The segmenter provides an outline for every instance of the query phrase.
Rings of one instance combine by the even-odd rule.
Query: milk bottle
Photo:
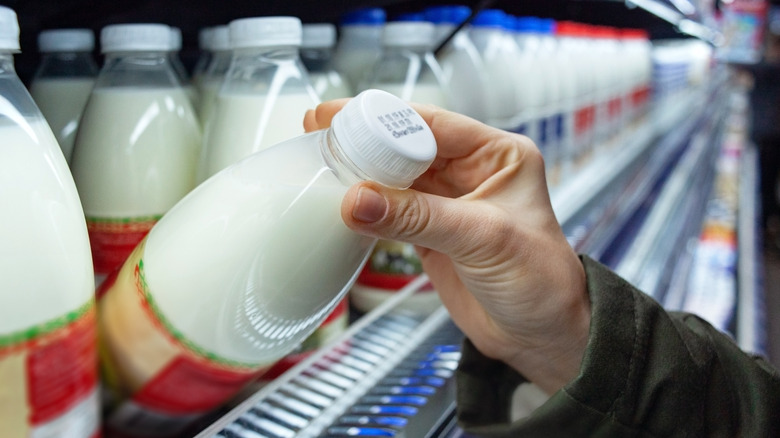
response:
[[[478,51],[468,34],[468,27],[456,32],[436,56],[441,68],[444,81],[449,84],[450,90],[451,106],[453,110],[481,121],[486,122],[488,118],[488,103],[487,99],[488,77]],[[437,47],[463,22],[471,15],[471,10],[465,6],[438,6],[426,9],[425,18],[436,25],[436,43]]]
[[[381,51],[382,39],[382,30],[386,21],[386,12],[380,8],[366,8],[352,11],[342,16],[340,23],[340,37],[335,49],[332,62],[334,69],[340,73],[353,88],[353,95],[357,90],[357,88],[378,58]]]
[[[449,95],[447,86],[444,82],[441,70],[432,52],[435,30],[433,23],[421,21],[394,21],[386,24],[383,33],[383,52],[361,88],[372,88],[385,90],[405,100],[436,105],[445,108],[449,108]],[[381,240],[377,245],[369,260],[350,293],[350,300],[358,310],[369,311],[387,299],[423,272],[421,263],[413,245],[400,242]],[[429,287],[406,302],[412,309],[421,312],[429,312],[441,305],[436,293]]]
[[[296,137],[231,165],[196,188],[165,215],[123,265],[122,269],[101,288],[99,330],[104,351],[102,365],[113,378],[107,383],[122,402],[108,416],[109,427],[144,436],[172,435],[188,422],[218,406],[299,344],[317,327],[345,294],[373,247],[375,239],[353,233],[342,223],[340,204],[349,185],[368,179],[397,188],[408,187],[431,163],[436,153],[434,136],[422,118],[400,99],[376,89],[357,96],[335,116],[329,129]]]
[[[169,62],[168,52],[170,35],[168,26],[158,24],[127,24],[106,26],[101,33],[102,48],[106,59],[84,113],[75,144],[72,169],[86,215],[95,269],[99,281],[107,274],[119,267],[152,226],[165,212],[194,187],[195,168],[201,142],[200,128],[185,91],[181,88]]]
[[[319,104],[319,99],[311,85],[299,56],[302,33],[301,21],[294,17],[259,17],[235,20],[228,24],[233,57],[230,68],[218,94],[213,112],[205,127],[204,148],[199,168],[199,181],[204,180],[234,162],[279,142],[303,133],[302,121],[306,111]]]
[[[506,33],[505,24],[507,20],[502,10],[488,9],[482,11],[474,18],[470,32],[471,38],[481,55],[488,77],[487,99],[489,103],[488,124],[498,128],[521,133],[525,133],[525,127],[518,123],[517,117],[520,112],[517,72],[522,70],[518,60],[517,46]]]
[[[328,23],[320,23],[316,24],[307,24],[303,25],[302,41],[300,54],[301,59],[307,70],[313,87],[320,99],[324,101],[352,96],[352,89],[340,73],[333,69],[331,63],[333,51],[336,41],[336,30],[335,25]]]
[[[573,42],[568,32],[568,24],[564,22],[556,22],[552,28],[549,45],[555,47],[554,56],[554,65],[557,73],[560,95],[559,105],[557,111],[558,117],[556,123],[556,132],[558,139],[559,145],[560,183],[571,178],[575,172],[575,158],[577,150],[575,131],[575,120],[578,98],[578,84],[579,80],[577,58],[572,46]]]
[[[0,436],[11,438],[42,437],[99,437],[100,412],[97,385],[97,363],[94,289],[88,240],[82,208],[66,162],[51,130],[15,72],[12,54],[19,51],[19,30],[14,11],[0,5],[0,188],[0,203],[3,207],[0,224],[0,277],[3,281],[0,297]]]
[[[382,54],[362,83],[358,88],[365,89],[372,88],[385,90],[405,100],[436,105],[445,108],[450,108],[449,87],[444,80],[442,71],[432,52],[436,27],[431,22],[407,21],[397,21],[386,24],[383,31],[383,45]]]
[[[95,81],[98,69],[91,53],[94,48],[94,35],[90,29],[60,29],[42,31],[38,37],[38,46],[42,56],[41,62],[31,81],[29,91],[55,134],[66,160],[70,162],[75,138],[80,118]]]
[[[193,68],[192,77],[192,82],[198,92],[200,89],[202,79],[207,67],[210,63],[214,55],[213,36],[215,27],[207,27],[199,30],[198,35],[198,44],[199,52],[197,60]]]
[[[206,126],[213,113],[213,110],[219,90],[229,69],[232,56],[230,46],[228,25],[214,27],[210,34],[210,43],[213,53],[210,61],[197,84],[198,88],[199,102],[198,113],[202,126]]]
[[[517,72],[516,78],[519,82],[518,86],[522,91],[520,104],[521,108],[520,112],[522,123],[527,125],[525,134],[532,139],[543,154],[545,161],[552,161],[546,130],[546,117],[543,113],[550,94],[548,83],[547,69],[539,62],[541,47],[541,42],[538,32],[539,26],[538,19],[534,17],[515,17],[513,21],[513,35],[520,54],[518,60],[521,66],[521,70]]]
[[[537,53],[537,74],[544,78],[545,88],[544,104],[540,111],[540,118],[539,135],[545,137],[546,148],[548,155],[546,159],[546,164],[548,183],[552,186],[560,183],[563,173],[563,150],[565,146],[564,126],[567,106],[566,102],[573,94],[571,75],[577,72],[562,72],[559,57],[557,43],[554,35],[556,23],[550,19],[540,19],[536,22],[539,41],[539,49]]]
[[[180,29],[175,27],[170,27],[170,34],[169,62],[181,85],[195,108],[199,106],[199,96],[197,95],[197,91],[190,78],[186,68],[181,60],[179,54],[182,48],[182,34]]]

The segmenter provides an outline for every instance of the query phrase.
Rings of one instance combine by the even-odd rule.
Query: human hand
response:
[[[541,154],[529,138],[489,127],[467,117],[431,106],[412,104],[431,128],[438,144],[438,154],[430,168],[407,190],[395,190],[370,181],[358,183],[349,189],[342,202],[342,218],[350,229],[365,235],[415,244],[424,269],[456,324],[485,356],[505,362],[547,392],[555,392],[578,375],[589,333],[590,307],[582,264],[562,233],[551,206]],[[303,125],[307,131],[326,128],[347,99],[324,102],[306,114]]]

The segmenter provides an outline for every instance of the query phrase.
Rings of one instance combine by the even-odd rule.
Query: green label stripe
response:
[[[4,334],[0,335],[0,350],[10,347],[12,347],[37,339],[63,328],[73,323],[81,318],[91,309],[94,304],[93,300],[89,300],[88,302],[76,309],[62,316],[50,320],[35,326],[8,334]]]
[[[229,367],[256,370],[260,368],[262,364],[258,363],[247,363],[225,358],[195,343],[174,327],[173,325],[164,315],[151,294],[144,274],[143,261],[144,260],[140,259],[137,266],[137,270],[142,291],[141,291],[150,311],[163,327],[175,340],[192,353],[210,362]]]
[[[155,222],[160,220],[163,215],[146,215],[146,216],[118,218],[95,217],[89,216],[86,217],[86,220],[92,223],[99,224],[128,224],[148,222]]]

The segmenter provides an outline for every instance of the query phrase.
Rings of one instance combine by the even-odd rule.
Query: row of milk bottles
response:
[[[231,148],[235,133],[219,126],[219,120],[238,121],[236,129],[254,126],[251,150],[209,151],[195,109],[204,96],[188,92],[174,66],[172,29],[164,25],[110,25],[102,30],[100,43],[106,59],[85,102],[82,116],[55,128],[59,133],[76,131],[70,166],[52,129],[16,74],[12,55],[19,51],[19,28],[14,10],[0,6],[0,201],[7,212],[0,220],[0,276],[5,284],[0,296],[0,416],[4,437],[101,436],[101,422],[122,436],[172,436],[229,399],[311,335],[341,301],[377,241],[349,231],[340,218],[340,202],[350,185],[367,178],[398,189],[408,187],[431,163],[436,153],[435,139],[423,119],[400,99],[378,89],[359,94],[335,116],[331,128],[300,136],[302,113],[279,119],[277,112],[256,108],[245,100],[299,103],[304,95],[317,102],[296,53],[301,33],[300,21],[290,18],[245,19],[230,24],[233,58],[205,131],[205,138],[221,138]],[[198,175],[198,163],[210,154],[237,157],[222,170],[212,165]],[[66,79],[59,66],[35,78],[39,85]],[[278,146],[253,154],[266,145],[262,131],[290,130],[276,136]],[[82,34],[69,41],[77,53],[91,41]],[[44,54],[67,38],[58,35],[53,43],[42,38]],[[95,292],[95,273],[109,275]],[[275,37],[273,49],[255,43]],[[296,128],[284,127],[288,117],[296,119]],[[98,343],[102,386],[98,384]]]
[[[574,172],[600,147],[615,144],[624,130],[644,114],[649,100],[652,71],[650,44],[646,33],[640,30],[612,28],[528,17],[515,17],[496,9],[481,10],[468,25],[456,30],[472,13],[466,6],[440,6],[426,9],[418,14],[407,14],[387,23],[383,9],[372,8],[355,11],[342,19],[339,39],[331,64],[353,87],[353,92],[369,88],[382,88],[411,101],[435,104],[464,114],[496,127],[530,136],[544,154],[551,184],[558,184]]]

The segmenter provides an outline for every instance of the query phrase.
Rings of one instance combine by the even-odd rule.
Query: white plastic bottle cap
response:
[[[169,50],[176,52],[180,51],[182,47],[182,36],[181,29],[174,27],[170,27],[170,43]]]
[[[388,46],[419,47],[430,47],[433,45],[435,36],[435,25],[430,22],[421,22],[399,21],[397,22],[391,22],[386,24],[383,31],[383,45]]]
[[[17,51],[20,49],[19,40],[19,27],[15,11],[5,6],[0,6],[0,50],[8,50]]]
[[[80,52],[93,50],[95,42],[94,33],[89,29],[55,29],[51,30],[44,30],[38,36],[38,47],[40,52]]]
[[[302,30],[302,39],[301,48],[325,48],[334,47],[336,40],[336,29],[335,25],[328,23],[319,23],[315,24],[304,24]]]
[[[296,17],[257,17],[253,18],[245,18],[232,21],[229,23],[230,45],[234,49],[275,46],[285,45],[300,46],[302,37],[302,22]]]
[[[102,29],[100,37],[101,43],[101,51],[104,53],[108,52],[127,51],[168,51],[170,46],[171,39],[169,26],[162,24],[117,24],[107,26]]]
[[[333,132],[347,157],[373,180],[388,186],[403,188],[407,187],[428,168],[435,158],[437,150],[435,139],[432,132],[423,118],[401,99],[387,92],[379,90],[366,90],[348,102],[340,112],[335,115],[332,122]]]

